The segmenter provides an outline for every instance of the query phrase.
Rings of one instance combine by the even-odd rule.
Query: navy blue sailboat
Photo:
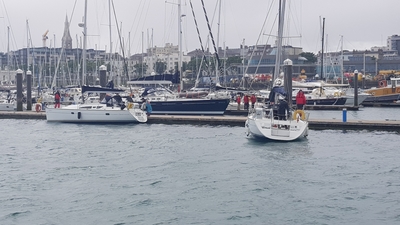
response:
[[[152,106],[152,114],[169,114],[192,115],[223,115],[230,101],[228,98],[224,99],[197,98],[178,98],[174,93],[167,89],[162,87],[156,88],[152,88],[146,87],[140,97],[149,100]]]

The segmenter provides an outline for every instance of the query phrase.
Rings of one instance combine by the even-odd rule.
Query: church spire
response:
[[[66,17],[65,22],[64,33],[62,39],[62,47],[66,49],[72,49],[72,40],[69,30],[69,24],[67,14]]]

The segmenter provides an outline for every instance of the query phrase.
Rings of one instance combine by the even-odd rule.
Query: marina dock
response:
[[[151,115],[148,119],[148,124],[187,124],[200,125],[223,126],[240,126],[244,127],[247,117],[242,115],[207,116],[201,115]],[[339,119],[309,119],[309,128],[318,130],[329,129],[358,130],[373,130],[396,131],[400,131],[400,120],[385,120],[381,121],[371,120],[348,120],[347,122],[343,122]],[[0,119],[30,119],[45,120],[46,116],[45,112],[29,112],[25,111],[19,112],[10,111],[0,112]]]
[[[368,103],[363,103],[364,106],[375,107],[400,107],[400,103],[382,103],[366,102]]]
[[[306,105],[305,108],[305,110],[337,110],[337,111],[345,109],[348,111],[355,111],[360,109],[360,106],[356,106],[338,105]],[[225,115],[245,116],[249,115],[247,110],[243,110],[243,106],[241,110],[237,110],[235,106],[229,105],[227,108],[226,112],[225,110]]]

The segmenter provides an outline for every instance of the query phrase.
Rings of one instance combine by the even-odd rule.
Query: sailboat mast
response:
[[[344,74],[343,59],[344,61],[343,56],[343,36],[341,36],[341,59],[340,61],[341,65],[340,63],[341,75],[341,84],[343,84]]]
[[[87,32],[87,0],[85,0],[85,4],[84,21],[83,27],[84,29],[84,34],[83,47],[82,58],[83,56],[82,71],[82,85],[85,85],[86,75],[86,50]]]
[[[220,24],[221,10],[221,6],[222,0],[219,0],[219,8],[218,21],[217,26],[218,24],[217,38],[216,42],[217,54],[218,54],[219,47],[220,31]],[[216,68],[215,66],[216,74],[216,84],[217,84],[221,83],[219,81],[219,74],[220,76],[219,71],[220,73],[219,68],[219,62],[217,59],[215,64]]]
[[[321,74],[320,79],[323,80],[324,78],[324,36],[325,22],[325,18],[323,18],[322,31],[322,49],[321,54],[322,52],[321,57]]]
[[[110,41],[109,39],[110,43],[110,58],[109,56],[110,60],[110,76],[112,79],[113,75],[113,65],[112,60],[113,62],[112,51],[112,37],[111,20],[111,0],[109,0],[109,31]]]
[[[142,55],[141,59],[142,57],[141,68],[141,72],[142,70],[141,76],[144,77],[144,33],[142,30]]]
[[[27,37],[27,70],[29,70],[30,65],[29,61],[30,55],[30,50],[29,35],[29,31],[28,33],[29,27],[28,20],[26,20]]]
[[[178,0],[178,33],[179,31],[178,40],[179,44],[178,45],[178,66],[178,70],[180,78],[180,86],[179,91],[181,92],[183,88],[183,81],[182,64],[182,34],[181,19],[182,15],[181,14],[181,0]]]
[[[273,80],[274,80],[279,76],[280,70],[281,54],[282,44],[283,30],[285,11],[286,0],[280,0],[279,3],[279,18],[278,25],[279,23],[278,29],[277,48],[276,55],[275,68],[272,81]]]
[[[241,51],[243,52],[241,52],[242,54],[242,64],[243,68],[242,71],[243,75],[242,73],[243,81],[243,89],[246,89],[245,83],[246,85],[245,78],[245,68],[244,70],[245,66],[245,39],[243,39]]]
[[[7,50],[7,62],[8,78],[8,83],[10,86],[11,82],[10,65],[10,49],[9,45],[10,35],[10,28],[11,27],[7,26],[8,35]]]

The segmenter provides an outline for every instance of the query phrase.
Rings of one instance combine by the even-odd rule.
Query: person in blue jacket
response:
[[[142,99],[143,103],[141,108],[142,110],[146,110],[147,117],[148,115],[149,117],[152,112],[152,107],[149,100]]]

